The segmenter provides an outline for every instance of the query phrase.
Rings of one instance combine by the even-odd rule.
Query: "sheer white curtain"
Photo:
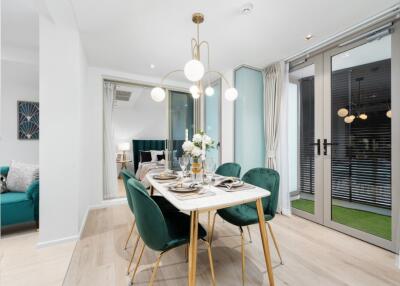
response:
[[[266,147],[266,167],[277,170],[280,175],[280,184],[278,210],[284,214],[290,214],[289,176],[288,171],[289,162],[288,153],[288,133],[287,102],[288,98],[287,94],[289,82],[288,71],[288,65],[283,62],[279,62],[271,65],[266,68],[265,73],[265,125]]]
[[[103,91],[103,124],[104,128],[103,137],[104,146],[103,151],[103,175],[104,195],[104,199],[108,199],[117,197],[117,176],[116,154],[114,136],[114,132],[112,123],[113,111],[113,103],[115,96],[116,91],[116,87],[114,83],[108,82],[104,82]]]

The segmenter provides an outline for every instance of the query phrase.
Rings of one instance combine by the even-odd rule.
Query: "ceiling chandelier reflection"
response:
[[[343,107],[337,110],[337,115],[342,118],[343,118],[344,122],[348,124],[352,123],[356,118],[362,120],[367,120],[368,116],[365,111],[357,111],[357,109],[359,110],[363,108],[361,102],[361,82],[365,79],[362,77],[355,79],[358,83],[358,104],[353,103],[352,101],[351,94],[350,95],[350,101],[348,107]],[[389,105],[386,113],[386,117],[390,119],[391,119],[392,115],[390,106]],[[355,112],[353,111],[356,110]]]
[[[186,78],[194,84],[189,89],[193,99],[198,99],[201,95],[212,96],[215,92],[210,83],[210,77],[212,74],[216,74],[224,80],[228,87],[225,92],[225,98],[229,101],[234,101],[238,96],[237,90],[231,86],[223,74],[217,71],[210,69],[210,49],[208,41],[200,41],[199,34],[199,25],[204,22],[204,15],[200,13],[194,13],[192,16],[192,21],[196,24],[197,30],[197,37],[191,39],[191,49],[192,59],[186,63],[183,70],[175,70],[168,73],[161,79],[161,85],[152,89],[151,94],[152,99],[157,102],[163,101],[166,97],[166,93],[165,89],[161,87],[167,78],[174,73],[183,72]],[[201,61],[201,56],[200,52],[202,47],[207,47],[207,69]],[[203,87],[207,85],[205,89]]]

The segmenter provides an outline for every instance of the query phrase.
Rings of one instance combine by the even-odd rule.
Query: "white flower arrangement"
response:
[[[183,143],[182,148],[185,154],[191,156],[195,158],[200,158],[198,157],[202,156],[204,160],[205,152],[210,149],[215,147],[214,145],[214,141],[206,134],[202,131],[193,135],[192,141],[188,140]]]

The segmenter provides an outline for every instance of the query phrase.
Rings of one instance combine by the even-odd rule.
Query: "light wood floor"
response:
[[[396,266],[396,255],[353,238],[297,217],[277,216],[271,224],[279,241],[285,265],[279,265],[279,261],[272,244],[271,247],[276,285],[325,285],[356,285],[369,286],[400,285],[400,271]],[[128,279],[125,272],[132,249],[132,241],[127,251],[122,250],[132,219],[127,205],[91,210],[82,238],[77,244],[64,282],[65,286],[88,285],[127,285]],[[240,237],[237,229],[219,218],[217,220],[213,250],[216,275],[218,285],[241,285]],[[163,258],[163,263],[158,272],[156,285],[187,285],[187,266],[184,255],[184,249],[181,247],[166,254]],[[266,278],[258,226],[251,226],[253,243],[246,244],[247,285],[268,285]],[[198,285],[210,285],[209,265],[204,245],[200,242],[198,258]],[[135,285],[146,285],[150,277],[150,270],[138,273]],[[142,261],[145,265],[155,262],[156,253],[146,248]],[[207,214],[199,215],[204,226]]]
[[[23,233],[19,232],[2,236],[0,242],[0,286],[24,286],[28,285],[35,286],[53,286],[62,285],[76,242],[68,242],[57,245],[41,248],[37,248],[37,245],[39,233],[35,230],[31,230]]]

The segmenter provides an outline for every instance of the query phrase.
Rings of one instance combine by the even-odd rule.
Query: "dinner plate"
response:
[[[168,180],[177,179],[178,177],[177,175],[171,174],[156,174],[158,175],[154,175],[153,178],[159,180]]]
[[[170,186],[169,189],[170,191],[178,193],[182,193],[195,192],[199,191],[202,188],[195,186],[197,187],[192,187],[190,188],[186,187]]]

